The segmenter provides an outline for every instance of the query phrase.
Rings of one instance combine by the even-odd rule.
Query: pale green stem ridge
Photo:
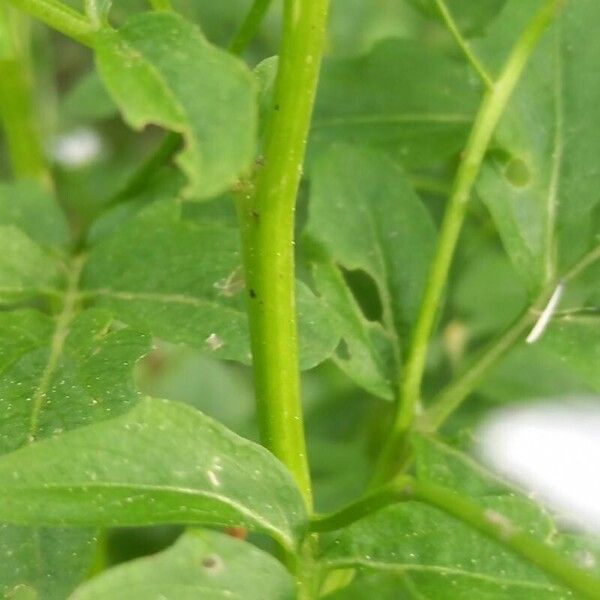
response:
[[[84,15],[64,4],[56,0],[7,0],[11,4],[67,36],[87,46],[92,46],[93,35],[97,29]]]
[[[562,0],[547,0],[528,25],[513,48],[498,79],[485,95],[477,115],[458,170],[439,234],[437,247],[409,347],[408,354],[401,378],[398,405],[391,433],[384,448],[377,467],[374,482],[380,482],[393,473],[393,465],[403,447],[405,434],[412,425],[420,403],[420,391],[429,342],[466,212],[471,193],[493,133],[525,66],[539,39],[552,20]]]
[[[285,0],[283,36],[273,102],[267,124],[264,148],[264,165],[259,168],[255,192],[241,197],[238,202],[248,299],[255,388],[262,441],[291,471],[310,509],[313,503],[306,450],[300,393],[296,315],[295,309],[294,226],[295,202],[300,181],[306,142],[315,96],[327,22],[328,0]]]
[[[254,0],[252,5],[231,41],[229,45],[229,50],[234,54],[239,55],[244,51],[250,41],[255,37],[259,27],[263,20],[265,15],[269,8],[272,0]]]
[[[452,36],[474,70],[488,89],[492,88],[494,84],[492,79],[483,65],[474,53],[466,40],[459,30],[455,21],[444,0],[435,0],[439,12]]]
[[[33,178],[48,188],[52,187],[50,173],[45,159],[33,105],[32,72],[29,54],[29,33],[26,17],[7,6],[0,6],[0,117],[3,126],[9,158],[14,175],[18,178]]]
[[[453,517],[498,543],[535,566],[559,583],[591,600],[600,599],[600,580],[585,570],[574,565],[548,545],[537,540],[523,531],[507,517],[498,512],[483,508],[470,500],[445,487],[432,483],[417,480],[408,476],[401,476],[364,499],[350,505],[338,512],[330,515],[314,517],[311,523],[312,531],[332,531],[344,528],[369,515],[375,510],[404,501],[417,501],[436,508]]]

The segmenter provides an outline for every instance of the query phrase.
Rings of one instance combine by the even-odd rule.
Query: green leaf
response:
[[[91,531],[76,529],[32,529],[0,524],[0,548],[2,552],[2,561],[0,561],[0,597],[12,600],[64,600],[85,577],[91,563],[95,538]]]
[[[95,120],[99,120],[111,118],[118,114],[118,109],[108,94],[105,87],[96,71],[92,71],[82,76],[67,92],[61,105],[61,111],[63,116],[67,119],[78,121]]]
[[[469,338],[473,338],[496,333],[508,327],[521,313],[527,305],[527,292],[510,261],[498,247],[478,246],[456,270],[456,280],[451,295],[451,301],[454,315],[464,327]]]
[[[126,415],[101,423],[81,428],[29,446],[0,458],[0,521],[23,525],[89,526],[142,525],[165,523],[240,525],[267,532],[288,548],[293,548],[306,524],[306,514],[302,498],[287,470],[264,448],[239,437],[189,406],[166,401],[146,399]]]
[[[13,301],[37,294],[40,289],[51,288],[55,285],[58,274],[59,265],[48,253],[20,230],[12,226],[0,226],[0,301]]]
[[[0,183],[0,225],[4,226],[13,225],[19,229],[36,243],[46,247],[67,245],[69,238],[69,232],[68,225],[62,212],[53,197],[38,184],[32,181],[24,180],[9,184]]]
[[[478,101],[478,82],[470,75],[466,66],[457,64],[443,55],[429,50],[423,45],[408,40],[388,39],[377,44],[370,53],[356,58],[328,60],[324,62],[316,104],[311,136],[312,145],[322,147],[338,141],[366,144],[386,150],[402,163],[411,166],[421,166],[446,158],[459,151],[464,144]]]
[[[566,4],[555,25],[542,41],[520,83],[495,136],[496,149],[489,157],[483,169],[477,189],[495,221],[506,249],[522,278],[533,294],[560,274],[590,247],[598,229],[591,213],[599,204],[596,157],[600,152],[600,135],[595,127],[589,127],[600,119],[600,85],[589,79],[589,72],[597,63],[600,43],[588,24],[600,20],[600,5],[592,0]],[[496,56],[508,32],[516,30],[524,17],[532,13],[538,3],[517,1],[508,4],[506,10],[496,24],[484,49]]]
[[[131,372],[137,359],[148,351],[149,341],[146,336],[128,330],[110,331],[111,316],[101,311],[89,310],[70,320],[61,319],[57,322],[35,310],[0,311],[0,454],[28,445],[34,439],[51,436],[78,426],[122,413],[137,399]],[[2,553],[0,564],[0,594],[9,594],[20,586],[25,586],[43,600],[63,600],[89,568],[93,551],[94,533],[88,530],[39,529],[1,525],[0,530],[0,546]]]
[[[215,223],[193,223],[180,220],[177,209],[170,203],[153,207],[121,228],[112,236],[94,248],[82,276],[82,288],[97,298],[98,305],[109,309],[121,320],[141,330],[145,330],[166,341],[184,343],[219,357],[249,363],[251,358],[238,231]],[[330,356],[338,339],[331,325],[328,311],[306,286],[299,283],[297,299],[299,316],[301,367],[305,369],[313,367]]]
[[[69,238],[68,226],[60,210],[53,197],[43,190],[41,186],[31,181],[24,180],[13,184],[0,184],[0,303],[23,300],[42,293],[57,293],[56,289],[62,268],[59,247],[65,245]]]
[[[600,318],[596,316],[587,317],[583,316],[578,318],[574,317],[556,321],[549,326],[540,343],[541,347],[557,356],[560,362],[567,365],[570,369],[581,381],[588,385],[595,391],[600,393],[600,371],[597,367],[600,363]]]
[[[243,598],[247,600],[293,600],[295,596],[293,579],[281,564],[271,556],[249,544],[216,532],[195,530],[184,534],[172,547],[157,555],[136,560],[113,568],[85,584],[71,596],[71,600],[106,600],[125,597],[129,600],[145,600],[159,597],[164,600],[220,600],[224,598]]]
[[[131,372],[136,361],[148,351],[149,341],[146,336],[130,330],[110,331],[111,316],[103,311],[86,311],[64,326],[55,326],[51,319],[36,311],[24,310],[0,313],[0,366],[3,375],[0,381],[0,453],[9,452],[39,438],[50,436],[78,426],[117,415],[127,410],[137,398]]]
[[[421,503],[410,501],[386,508],[355,523],[341,532],[325,550],[323,559],[330,567],[341,568],[357,566],[398,576],[405,573],[405,584],[412,596],[436,599],[481,598],[508,599],[512,598],[563,599],[567,593],[534,567],[511,552],[498,542],[490,539],[437,509]],[[486,509],[490,519],[502,519],[528,531],[530,535],[545,541],[554,531],[553,524],[544,512],[532,501],[515,493],[505,484],[466,455],[431,438],[420,436],[414,439],[417,474],[419,478],[449,486],[464,495],[472,496],[479,505]]]
[[[533,345],[523,345],[516,348],[511,352],[490,371],[478,388],[478,393],[498,403],[515,402],[555,397],[574,394],[589,394],[592,390],[587,386],[575,369],[553,352],[551,340],[554,327],[552,324],[545,333],[540,342]],[[581,346],[581,353],[588,350],[588,346]],[[595,348],[593,343],[590,347]]]
[[[331,568],[361,567],[390,574],[404,575],[406,584],[418,598],[424,597],[439,600],[463,598],[526,599],[535,598],[540,600],[565,598],[566,590],[556,586],[532,566],[518,558],[500,544],[485,537],[437,509],[415,502],[408,502],[384,509],[342,530],[325,551],[322,560]],[[532,504],[507,497],[502,499],[488,497],[484,504],[492,514],[516,522],[525,523],[541,537],[549,533]]]
[[[459,28],[463,34],[475,33],[481,30],[501,9],[507,0],[478,0],[476,3],[471,0],[444,0],[445,4],[455,20]],[[441,20],[440,12],[435,0],[410,0],[410,2],[427,15],[436,19]]]
[[[350,584],[341,588],[332,594],[327,596],[327,600],[363,600],[376,592],[376,596],[377,600],[412,600],[415,596],[408,592],[407,587],[408,581],[403,573],[390,573],[373,571],[368,569],[357,569],[352,571],[353,576]],[[423,596],[416,597],[424,600]]]
[[[510,493],[509,485],[466,454],[444,443],[440,440],[432,436],[420,435],[413,435],[412,444],[415,455],[416,471],[419,479],[436,483],[474,497],[496,496]]]
[[[339,348],[332,357],[334,361],[345,373],[359,385],[374,395],[390,400],[395,396],[391,381],[395,377],[380,349],[394,342],[380,324],[366,319],[337,267],[330,263],[315,263],[313,267],[313,275],[316,287],[330,310],[331,316],[345,345],[343,349]]]
[[[389,157],[378,151],[339,144],[324,152],[315,161],[311,175],[311,192],[306,233],[309,239],[317,244],[328,260],[349,271],[363,271],[375,282],[383,309],[382,320],[383,326],[392,343],[388,354],[393,355],[397,350],[396,338],[407,336],[416,314],[426,280],[429,263],[433,254],[436,233],[431,217],[419,198],[408,184],[402,171]],[[363,319],[357,321],[355,306],[348,307],[349,292],[345,291],[346,327],[343,334],[350,352],[366,352],[373,363],[380,362],[369,345]],[[319,282],[329,296],[329,301],[339,309],[340,292],[339,279],[335,288],[325,281]],[[361,385],[368,383],[371,391],[375,390],[371,382],[361,377]],[[379,391],[386,395],[390,392]]]
[[[208,43],[198,28],[173,12],[155,12],[134,16],[119,31],[105,30],[98,35],[95,45],[97,64],[104,83],[130,125],[138,129],[152,123],[181,133],[185,140],[185,148],[175,159],[190,181],[186,192],[196,198],[208,198],[231,187],[241,176],[247,173],[254,158],[257,121],[257,95],[252,75],[241,61]]]

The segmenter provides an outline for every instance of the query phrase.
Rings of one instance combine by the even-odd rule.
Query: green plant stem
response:
[[[234,35],[229,45],[229,49],[233,54],[240,55],[245,49],[250,41],[254,38],[263,19],[271,4],[271,0],[254,0],[252,5],[238,29]]]
[[[283,37],[272,108],[267,122],[264,151],[264,163],[257,176],[255,192],[240,197],[238,208],[242,237],[249,313],[255,387],[262,441],[291,471],[310,509],[312,505],[311,483],[306,453],[299,380],[297,332],[295,311],[294,226],[295,205],[318,78],[327,19],[328,0],[285,0]]]
[[[422,431],[433,431],[439,428],[447,419],[464,401],[493,365],[523,338],[524,334],[532,327],[556,287],[560,282],[564,285],[571,281],[583,272],[587,268],[600,259],[600,245],[595,247],[587,253],[534,302],[532,306],[526,311],[494,342],[490,345],[466,371],[442,391],[432,403],[431,407],[417,419],[416,428]]]
[[[376,468],[374,482],[380,483],[394,474],[394,464],[405,450],[405,435],[412,425],[420,403],[420,392],[429,342],[466,212],[471,193],[492,135],[529,58],[539,39],[553,18],[562,0],[547,0],[529,23],[512,50],[498,79],[485,95],[477,115],[458,170],[439,234],[437,247],[409,347],[407,359],[401,375],[398,403],[391,432],[384,447]]]
[[[14,175],[18,178],[25,177],[35,179],[47,188],[52,188],[50,173],[45,159],[35,115],[33,98],[32,73],[29,54],[29,30],[23,16],[10,7],[2,5],[0,10],[0,116],[4,131],[9,158]]]
[[[492,79],[485,68],[470,47],[458,28],[455,21],[444,0],[435,0],[438,10],[451,34],[459,47],[481,80],[488,89],[492,88],[494,84]]]
[[[532,308],[528,308],[498,339],[491,343],[465,372],[443,390],[434,400],[430,408],[416,419],[416,428],[421,431],[436,431],[464,401],[473,390],[487,371],[518,342],[522,340],[527,331],[531,328],[548,298],[548,294],[544,294],[541,300],[536,301]]]
[[[93,34],[97,31],[95,27],[85,16],[57,0],[6,0],[14,6],[67,36],[87,46],[92,46]]]
[[[374,491],[334,513],[323,515],[316,515],[312,517],[310,525],[311,532],[328,532],[342,529],[363,518],[368,516],[381,509],[405,500],[411,500],[414,480],[411,476],[399,476],[389,483]]]
[[[454,492],[436,484],[416,481],[413,488],[413,498],[437,508],[470,526],[484,535],[494,540],[528,561],[558,582],[587,598],[597,600],[600,596],[600,580],[584,570],[573,565],[547,545],[538,541],[518,528],[506,517],[494,511],[484,509]]]
[[[374,508],[380,508],[404,501],[417,501],[437,508],[498,543],[532,564],[561,584],[591,600],[600,599],[600,580],[584,570],[572,564],[549,546],[537,540],[521,530],[507,517],[495,511],[483,508],[470,500],[463,497],[452,490],[436,484],[417,480],[403,475],[371,495],[368,500],[359,501],[331,515],[316,517],[312,520],[311,527],[314,531],[332,531],[346,527],[372,513]]]

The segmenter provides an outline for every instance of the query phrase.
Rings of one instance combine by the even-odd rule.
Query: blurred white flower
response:
[[[492,415],[479,431],[481,451],[485,460],[522,489],[531,493],[567,519],[569,523],[594,533],[600,533],[600,398],[579,398],[524,407],[508,409]]]
[[[70,168],[75,168],[85,166],[97,159],[102,151],[102,141],[99,135],[94,129],[81,127],[67,133],[56,137],[53,142],[51,153],[54,160],[64,166]]]

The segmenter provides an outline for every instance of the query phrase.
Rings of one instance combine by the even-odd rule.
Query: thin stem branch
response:
[[[564,283],[570,282],[582,273],[589,267],[596,262],[600,260],[600,243],[591,250],[591,251],[587,253],[566,272],[562,279]]]
[[[452,36],[474,70],[488,89],[492,88],[494,84],[492,79],[483,65],[474,53],[466,40],[459,30],[455,21],[444,0],[435,0],[438,10],[444,21],[444,22]]]
[[[442,391],[434,400],[430,408],[416,419],[416,428],[422,431],[433,431],[438,429],[460,406],[481,380],[485,373],[518,342],[524,339],[524,336],[538,317],[538,312],[544,303],[537,301],[532,308],[528,309],[496,340],[489,345],[475,362],[459,377]]]
[[[485,509],[468,499],[445,487],[433,483],[421,481],[407,476],[401,476],[363,500],[354,503],[336,513],[330,515],[314,517],[311,523],[312,530],[321,532],[341,529],[369,515],[375,510],[404,501],[417,501],[436,508],[460,521],[506,548],[535,566],[559,583],[591,600],[597,600],[600,596],[600,580],[585,570],[574,565],[546,544],[542,543],[523,531],[507,517],[495,511]]]
[[[0,50],[0,117],[3,126],[9,158],[14,175],[18,178],[25,177],[35,179],[47,188],[52,188],[50,172],[46,163],[35,114],[33,98],[32,73],[29,51],[29,33],[25,16],[18,13],[12,7],[0,6],[0,38],[4,41]]]
[[[296,315],[295,311],[294,226],[295,205],[323,50],[329,0],[286,0],[284,12],[284,31],[273,102],[266,129],[264,164],[257,176],[256,191],[240,198],[238,208],[242,237],[248,301],[255,387],[262,441],[290,470],[298,484],[308,506],[312,507],[312,492],[306,451],[300,392]]]
[[[93,35],[97,28],[82,14],[57,0],[6,0],[14,6],[67,36],[87,46],[92,46]]]
[[[453,491],[432,483],[417,481],[413,487],[413,499],[437,508],[466,524],[515,553],[537,567],[556,581],[587,598],[594,600],[600,599],[600,580],[587,571],[572,564],[549,546],[537,540],[521,530],[510,519],[499,513],[482,508],[473,502],[457,494]]]
[[[566,284],[574,279],[595,262],[600,260],[600,245],[595,247],[587,253],[541,295],[497,340],[493,342],[467,370],[441,392],[433,402],[430,408],[419,417],[416,422],[416,428],[423,431],[433,431],[438,429],[461,405],[493,365],[523,338],[525,334],[533,325],[559,283]]]
[[[316,515],[311,518],[310,529],[315,532],[329,532],[342,529],[363,518],[368,516],[381,509],[405,500],[411,500],[414,480],[411,476],[400,476],[384,486],[368,494],[334,513],[323,515]]]
[[[240,55],[246,48],[251,40],[256,36],[258,29],[262,22],[271,4],[272,0],[254,0],[252,5],[233,37],[229,45],[229,50],[236,55]]]
[[[385,445],[377,466],[374,481],[380,483],[394,473],[394,464],[405,448],[405,435],[412,425],[420,403],[420,392],[429,342],[466,212],[471,193],[494,130],[508,103],[510,97],[539,39],[553,18],[562,0],[547,0],[525,29],[513,48],[497,81],[486,93],[477,115],[458,170],[439,234],[437,247],[409,347],[407,360],[400,380],[399,399],[391,433]]]

